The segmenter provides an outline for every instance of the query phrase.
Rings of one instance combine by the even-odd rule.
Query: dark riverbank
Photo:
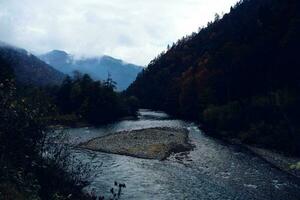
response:
[[[203,130],[205,130],[204,131],[206,135],[215,139],[223,141],[225,143],[241,146],[243,148],[247,149],[276,168],[282,171],[297,177],[300,177],[300,158],[298,155],[290,154],[285,151],[276,150],[274,149],[268,148],[268,146],[261,144],[259,145],[246,143],[246,142],[237,137],[228,136],[226,133],[221,134],[212,128],[210,128],[207,126],[202,124],[198,127]]]
[[[248,145],[243,145],[247,148],[254,153],[259,156],[266,161],[273,165],[277,168],[281,170],[299,178],[300,178],[300,158],[298,157],[287,156],[281,153],[266,149],[252,146]]]
[[[82,188],[86,185],[82,185],[75,182],[72,175],[68,173],[56,166],[45,165],[41,167],[33,167],[30,169],[23,170],[23,169],[12,167],[10,167],[4,169],[10,172],[6,173],[1,172],[2,176],[0,179],[0,199],[7,200],[29,200],[34,199],[38,200],[49,199],[61,199],[84,200],[92,200],[91,196],[82,192]]]

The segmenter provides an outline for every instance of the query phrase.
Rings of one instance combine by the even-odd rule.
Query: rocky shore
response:
[[[188,141],[188,131],[185,129],[163,128],[152,128],[148,129],[144,129],[140,130],[128,131],[121,132],[106,136],[94,139],[87,142],[79,145],[81,148],[85,148],[91,150],[123,155],[131,156],[140,158],[164,160],[173,152],[181,152],[191,150],[192,148]]]
[[[300,178],[300,158],[294,157],[289,157],[283,154],[277,153],[279,152],[274,152],[274,151],[261,148],[255,147],[249,145],[245,145],[247,148],[265,160],[276,167],[277,168],[281,170],[291,174]]]

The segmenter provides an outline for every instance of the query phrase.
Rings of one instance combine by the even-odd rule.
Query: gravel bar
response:
[[[141,158],[149,159],[153,159],[164,160],[172,153],[188,151],[192,149],[192,145],[190,145],[188,137],[188,132],[186,129],[164,128],[150,128],[146,129],[121,132],[106,136],[93,139],[83,144],[80,144],[79,147],[101,152],[117,154],[124,155]]]

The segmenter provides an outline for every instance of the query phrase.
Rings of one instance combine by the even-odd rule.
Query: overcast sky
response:
[[[173,43],[183,36],[198,30],[197,28],[205,25],[214,18],[215,13],[228,12],[231,6],[235,4],[238,0],[0,0],[0,40],[26,49],[34,53],[43,53],[55,49],[60,49],[79,56],[95,56],[104,54],[123,59],[125,61],[141,65],[147,65],[157,54],[166,49],[167,45]]]

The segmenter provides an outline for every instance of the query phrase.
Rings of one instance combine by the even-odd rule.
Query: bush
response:
[[[203,115],[202,116],[203,120],[208,126],[212,127],[216,127],[224,131],[230,131],[239,130],[241,126],[243,117],[242,116],[242,110],[240,105],[238,102],[234,102],[227,105],[221,106],[209,106],[208,108],[203,111]]]
[[[50,159],[46,160],[41,155],[44,149],[44,143],[46,139],[46,133],[50,130],[46,127],[50,124],[46,120],[49,114],[48,111],[53,106],[49,105],[44,93],[31,87],[22,87],[22,92],[18,93],[14,79],[12,74],[6,73],[7,68],[3,68],[0,62],[0,120],[0,199],[28,199],[32,200],[39,199],[55,199],[55,194],[66,199],[68,195],[72,194],[73,199],[89,199],[80,193],[83,185],[77,180],[74,180],[75,174],[70,174],[66,173],[64,168],[57,161],[63,162],[66,157],[56,156],[56,159]]]
[[[215,133],[232,137],[238,138],[242,141],[249,144],[254,144],[269,148],[283,151],[287,153],[300,155],[299,133],[300,129],[299,113],[299,96],[297,92],[289,90],[277,90],[279,91],[262,96],[258,96],[238,102],[232,102],[225,105],[211,106],[205,109],[202,115],[203,121],[209,128],[213,129]]]

